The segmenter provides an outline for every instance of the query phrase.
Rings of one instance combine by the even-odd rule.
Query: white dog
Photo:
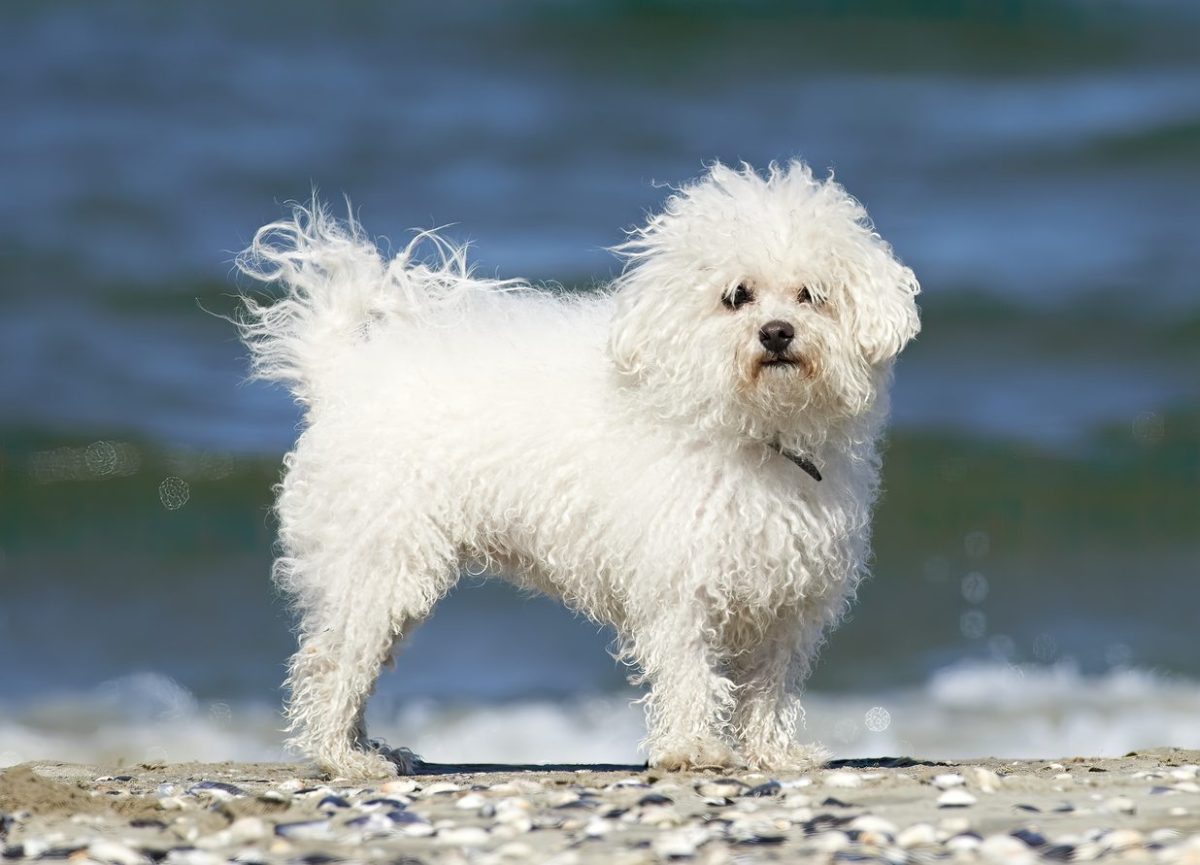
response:
[[[835,183],[794,162],[760,173],[718,165],[668,198],[664,208],[616,249],[628,262],[608,291],[576,295],[470,276],[463,251],[426,232],[388,261],[354,221],[337,223],[318,204],[261,229],[238,263],[246,274],[283,285],[283,296],[269,305],[247,298],[241,329],[260,378],[285,381],[306,411],[305,429],[286,461],[277,504],[282,552],[275,576],[300,613],[298,650],[290,663],[291,742],[334,776],[367,777],[413,771],[410,752],[391,752],[366,740],[362,713],[381,666],[465,571],[488,572],[551,596],[618,633],[621,653],[648,685],[649,764],[669,771],[739,765],[775,770],[807,768],[822,757],[820,748],[796,744],[800,689],[826,631],[840,619],[867,567],[870,511],[878,489],[880,439],[893,358],[918,331],[917,280],[873,230],[862,206]],[[417,259],[422,239],[436,245],[435,262]]]

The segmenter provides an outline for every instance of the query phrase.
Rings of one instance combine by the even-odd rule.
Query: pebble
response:
[[[427,787],[422,791],[424,795],[429,796],[457,792],[463,789],[460,785],[449,782],[438,782]]]
[[[975,796],[963,789],[950,789],[940,795],[937,800],[937,804],[939,808],[955,808],[968,807],[976,804],[977,800]]]

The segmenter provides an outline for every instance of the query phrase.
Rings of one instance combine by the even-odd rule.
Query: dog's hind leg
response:
[[[304,582],[313,588],[297,597],[302,611],[299,649],[292,658],[287,685],[290,691],[287,709],[292,746],[307,755],[332,776],[352,778],[383,777],[412,772],[411,760],[404,752],[387,755],[373,750],[367,739],[362,713],[382,665],[402,630],[419,623],[453,582],[457,573],[446,556],[413,544],[411,521],[401,549],[394,534],[360,533],[351,547],[313,561],[293,560],[293,567],[315,572],[304,574]]]

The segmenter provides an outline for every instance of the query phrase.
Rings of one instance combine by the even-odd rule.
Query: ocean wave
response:
[[[942,669],[919,687],[877,693],[811,694],[806,699],[805,739],[822,741],[839,759],[903,755],[937,759],[959,759],[982,756],[1025,758],[1075,755],[1110,756],[1161,745],[1200,749],[1200,683],[1139,669],[1118,668],[1097,676],[1084,675],[1075,665],[1021,666],[989,662],[975,662]],[[93,690],[16,704],[0,704],[0,766],[40,758],[104,764],[155,761],[286,760],[279,709],[266,703],[203,703],[165,675],[142,673],[107,682]],[[469,704],[425,699],[397,707],[374,706],[369,715],[372,731],[393,745],[408,745],[430,762],[633,763],[644,759],[637,746],[644,733],[642,713],[629,693],[569,698]]]

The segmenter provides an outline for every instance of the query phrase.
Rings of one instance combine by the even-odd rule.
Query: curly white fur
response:
[[[466,570],[488,572],[551,596],[618,632],[622,654],[647,685],[650,764],[670,769],[747,765],[764,769],[801,768],[820,758],[820,749],[795,743],[800,689],[826,632],[842,615],[864,573],[892,360],[918,329],[917,282],[870,226],[864,208],[831,179],[816,179],[803,163],[793,162],[765,173],[714,165],[618,247],[628,266],[607,292],[573,295],[471,276],[462,250],[427,232],[388,261],[354,221],[338,223],[317,203],[261,230],[238,262],[245,274],[284,286],[282,298],[265,305],[248,298],[241,327],[259,377],[286,382],[306,410],[306,421],[277,492],[281,548],[275,577],[299,610],[299,647],[291,663],[289,713],[293,744],[333,775],[363,777],[411,771],[410,755],[371,747],[361,715],[381,665]],[[770,343],[763,326],[783,322],[794,334],[784,347]],[[423,240],[437,250],[432,262],[416,257]],[[818,468],[822,481],[796,465],[802,457]]]

